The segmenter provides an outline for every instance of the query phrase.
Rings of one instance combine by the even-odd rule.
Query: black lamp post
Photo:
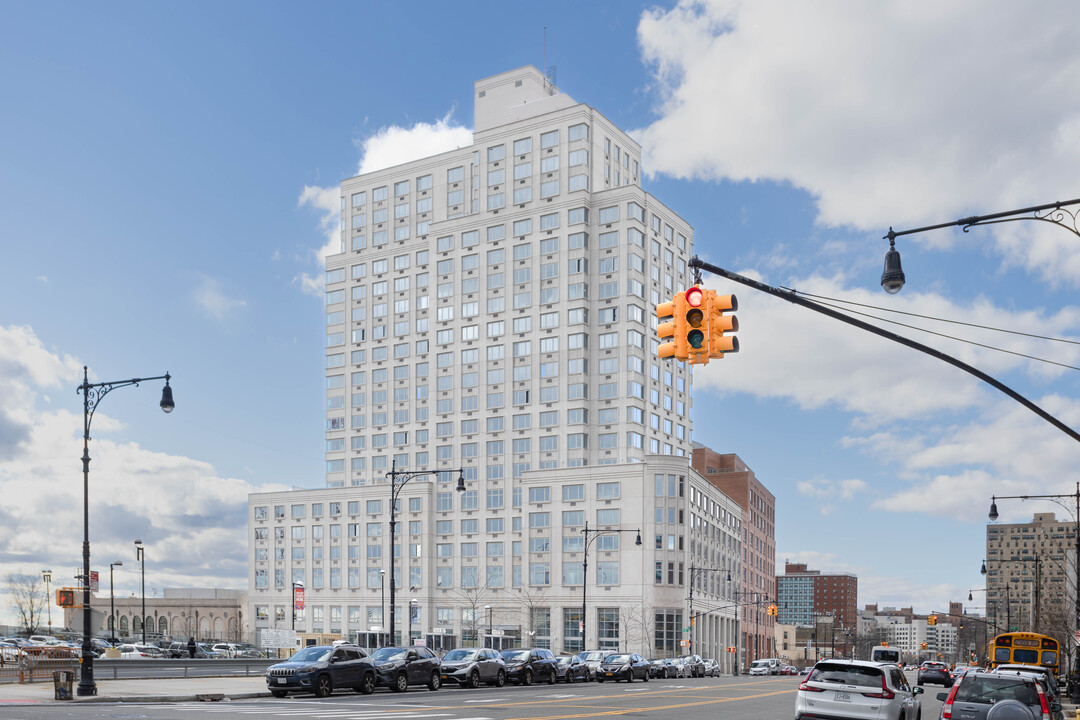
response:
[[[140,624],[142,628],[142,641],[145,646],[146,643],[146,634],[145,621],[146,617],[145,596],[145,560],[144,547],[141,540],[137,539],[134,542],[137,558],[141,565],[141,611]]]
[[[395,594],[396,586],[394,571],[396,563],[394,559],[396,531],[396,506],[399,494],[404,486],[415,477],[435,475],[441,472],[454,472],[443,470],[396,471],[396,461],[393,461],[390,473],[385,474],[391,483],[390,524],[390,602],[389,643],[394,644],[396,618],[395,607]],[[456,487],[456,491],[464,493],[466,489],[463,468],[457,470],[459,475]]]
[[[379,629],[380,633],[385,634],[386,630],[386,619],[385,596],[385,581],[386,573],[385,569],[380,569],[380,618]],[[388,642],[387,645],[392,645],[392,642]]]
[[[999,516],[996,504],[996,499],[1047,499],[1056,501],[1071,498],[1075,501],[1075,510],[1074,519],[1075,525],[1074,534],[1077,569],[1075,576],[1074,601],[1074,630],[1080,631],[1080,482],[1076,482],[1076,492],[1069,494],[1034,495],[1008,496],[992,496],[992,502],[988,516],[991,521],[996,521]],[[1069,679],[1069,684],[1071,699],[1074,703],[1080,703],[1080,651],[1076,651],[1074,655],[1073,671]]]
[[[88,448],[90,437],[90,428],[94,412],[105,395],[117,388],[128,386],[137,386],[144,381],[164,379],[165,383],[159,405],[165,413],[170,413],[175,406],[169,381],[172,376],[167,373],[161,377],[137,378],[121,381],[94,383],[88,382],[88,369],[84,365],[84,383],[77,387],[77,392],[83,394],[84,406],[84,450],[82,458],[84,493],[83,511],[84,519],[83,564],[82,574],[83,586],[83,616],[82,663],[77,695],[82,696],[97,695],[97,688],[94,678],[91,632],[92,615],[91,608],[89,520],[89,469],[90,459]]]
[[[487,612],[488,618],[488,641],[489,645],[493,643],[493,607],[489,604],[484,606]]]
[[[642,541],[640,529],[589,529],[587,520],[582,531],[585,539],[583,553],[582,604],[581,622],[582,652],[587,650],[586,638],[587,616],[587,561],[589,548],[597,536],[607,534],[636,533],[635,546],[642,546]]]
[[[122,561],[118,561],[110,564],[110,618],[109,627],[111,635],[110,639],[114,644],[117,640],[116,633],[116,621],[114,603],[114,568],[123,565]]]

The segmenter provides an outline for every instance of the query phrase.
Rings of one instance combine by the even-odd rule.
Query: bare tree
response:
[[[549,586],[532,586],[524,585],[516,589],[516,599],[525,617],[526,622],[522,624],[529,638],[534,637],[537,631],[536,621],[541,610],[549,610]],[[526,642],[523,638],[523,645],[528,646],[533,644],[531,640]]]
[[[37,574],[14,573],[9,573],[7,580],[8,592],[12,603],[11,607],[28,634],[35,634],[40,626],[43,614],[46,612],[48,600],[46,596],[43,580],[41,576]]]
[[[459,588],[454,590],[452,594],[457,603],[461,605],[463,610],[462,625],[462,643],[470,635],[474,642],[479,642],[480,636],[480,629],[485,626],[486,618],[482,611],[490,594],[489,590],[484,585],[473,588]]]
[[[654,654],[652,639],[654,635],[655,623],[655,616],[651,608],[645,608],[639,603],[627,602],[619,606],[620,621],[624,629],[623,640],[623,649],[628,652],[637,652],[650,658]]]

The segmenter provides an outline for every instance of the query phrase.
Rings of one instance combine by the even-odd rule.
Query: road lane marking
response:
[[[730,698],[717,698],[703,701],[650,707],[642,707],[622,708],[597,712],[574,714],[534,716],[516,718],[512,720],[570,720],[575,718],[606,717],[618,716],[633,713],[663,711],[714,704],[756,699],[795,692],[792,690],[784,690]]]

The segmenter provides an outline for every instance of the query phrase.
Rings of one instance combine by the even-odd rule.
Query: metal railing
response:
[[[281,660],[260,658],[214,659],[106,659],[102,657],[94,660],[95,678],[99,680],[140,679],[168,679],[206,677],[246,677],[263,675],[268,667]],[[78,673],[80,669],[80,660],[72,655],[50,656],[47,648],[26,648],[16,662],[9,656],[4,656],[0,668],[0,683],[28,683],[45,681],[52,682],[54,670],[72,670]]]

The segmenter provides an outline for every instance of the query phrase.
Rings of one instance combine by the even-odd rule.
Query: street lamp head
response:
[[[992,501],[988,517],[992,521],[996,521],[999,516],[998,510],[996,504],[996,497],[992,495]]]
[[[901,263],[900,254],[895,248],[895,243],[891,227],[888,236],[890,243],[890,248],[886,253],[883,272],[881,278],[881,286],[888,294],[896,294],[901,290],[905,283],[905,276],[902,270]]]
[[[635,545],[637,546],[641,546],[642,544],[642,540],[641,536],[640,531],[638,531],[636,536]]]
[[[457,492],[466,492],[465,480],[463,470],[459,472],[459,476],[456,487]]]
[[[123,562],[121,561],[117,561],[109,564],[112,566],[123,566]]]
[[[143,544],[141,540],[140,539],[136,539],[135,541],[134,539],[134,545],[137,547],[141,547]]]
[[[490,610],[492,606],[490,605],[485,605],[484,608],[486,610]]]
[[[175,407],[171,388],[169,385],[170,374],[166,373],[166,383],[163,389],[160,404],[161,409],[167,414],[172,412]]]
[[[296,587],[304,588],[304,582],[302,581],[292,581],[294,582],[292,584]]]
[[[970,601],[968,602],[973,601],[973,597],[971,592],[969,590],[968,600]]]
[[[985,575],[983,576],[987,575],[987,568],[985,560],[983,560],[981,565],[980,574]]]

